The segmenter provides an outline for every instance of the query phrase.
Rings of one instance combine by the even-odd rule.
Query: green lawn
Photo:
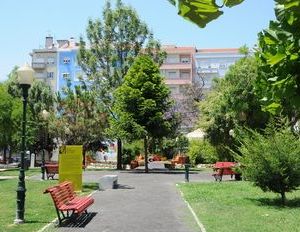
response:
[[[13,169],[8,169],[4,171],[2,171],[0,172],[0,176],[18,176],[19,174],[19,168],[11,168]],[[39,173],[41,173],[41,169],[39,168],[35,168],[27,170],[26,169],[25,174],[26,176],[30,176],[35,175]]]
[[[28,232],[28,231],[32,232],[37,231],[50,222],[56,218],[56,212],[51,198],[49,194],[43,194],[43,191],[49,186],[55,185],[59,181],[55,180],[49,180],[45,181],[35,180],[26,180],[26,187],[25,218],[26,223],[19,225],[14,225],[13,222],[15,218],[16,208],[16,193],[17,183],[18,179],[7,179],[5,180],[0,180],[0,185],[1,189],[0,194],[0,202],[1,207],[0,220],[0,232],[22,232],[20,231]],[[97,189],[97,185],[94,183],[84,185],[83,192],[86,194],[96,189]]]
[[[225,182],[179,184],[179,188],[183,193],[185,198],[189,203],[208,232],[222,231],[223,232],[231,231],[242,232],[293,232],[300,231],[300,190],[287,194],[288,201],[285,207],[281,207],[279,196],[273,193],[266,193],[248,183],[243,181],[239,182],[230,181],[226,182]]]

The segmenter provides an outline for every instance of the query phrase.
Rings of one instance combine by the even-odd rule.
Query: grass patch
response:
[[[25,215],[25,223],[20,225],[13,224],[15,218],[16,212],[16,192],[18,181],[17,177],[16,179],[12,179],[0,180],[1,191],[0,192],[1,205],[0,222],[0,232],[29,232],[37,231],[43,227],[57,217],[56,213],[51,196],[48,194],[42,194],[47,187],[52,186],[59,182],[56,180],[49,180],[45,181],[35,180],[26,180],[26,186]],[[98,189],[97,183],[83,183],[83,195],[87,194],[96,189]]]
[[[13,169],[8,169],[0,172],[0,176],[18,176],[19,174],[19,168],[11,168]],[[39,168],[33,168],[31,169],[25,170],[25,176],[30,176],[35,175],[39,173],[41,173],[41,169]]]
[[[259,231],[270,232],[300,231],[300,190],[287,194],[287,205],[283,207],[280,203],[279,195],[272,193],[267,193],[263,192],[258,188],[253,186],[248,182],[214,182],[212,183],[199,183],[179,184],[179,187],[183,193],[185,198],[189,203],[208,232],[220,230],[224,232],[240,231],[247,232]]]

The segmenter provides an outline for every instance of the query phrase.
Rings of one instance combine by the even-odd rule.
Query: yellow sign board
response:
[[[83,150],[83,146],[81,145],[68,145],[60,147],[59,152],[59,181],[60,183],[67,180],[72,182],[76,191],[81,191],[82,189],[82,170]]]

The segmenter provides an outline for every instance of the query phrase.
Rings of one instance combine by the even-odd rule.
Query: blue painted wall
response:
[[[80,66],[78,66],[77,61],[77,55],[78,49],[71,49],[69,50],[58,50],[58,59],[57,66],[58,74],[58,78],[56,90],[61,92],[62,88],[66,86],[67,84],[66,80],[63,75],[67,73],[69,74],[69,77],[71,81],[72,87],[75,88],[73,87],[80,84],[80,83],[78,79],[78,75],[82,75],[82,71]],[[65,60],[69,60],[69,62],[64,62]]]

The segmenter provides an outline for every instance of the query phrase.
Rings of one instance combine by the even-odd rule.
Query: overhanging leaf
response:
[[[168,0],[172,5],[176,6],[176,0]]]
[[[179,0],[179,5],[178,3],[179,10],[178,14],[192,22],[196,23],[199,27],[203,28],[207,25],[206,24],[217,18],[224,13],[218,9],[220,8],[216,5],[215,0],[195,0],[191,1],[185,0]]]
[[[244,1],[245,0],[224,0],[224,5],[228,7],[232,7],[238,5]]]
[[[282,53],[278,53],[274,56],[272,56],[268,59],[267,63],[268,61],[268,64],[272,66],[277,64],[283,60],[286,56],[286,55]]]

